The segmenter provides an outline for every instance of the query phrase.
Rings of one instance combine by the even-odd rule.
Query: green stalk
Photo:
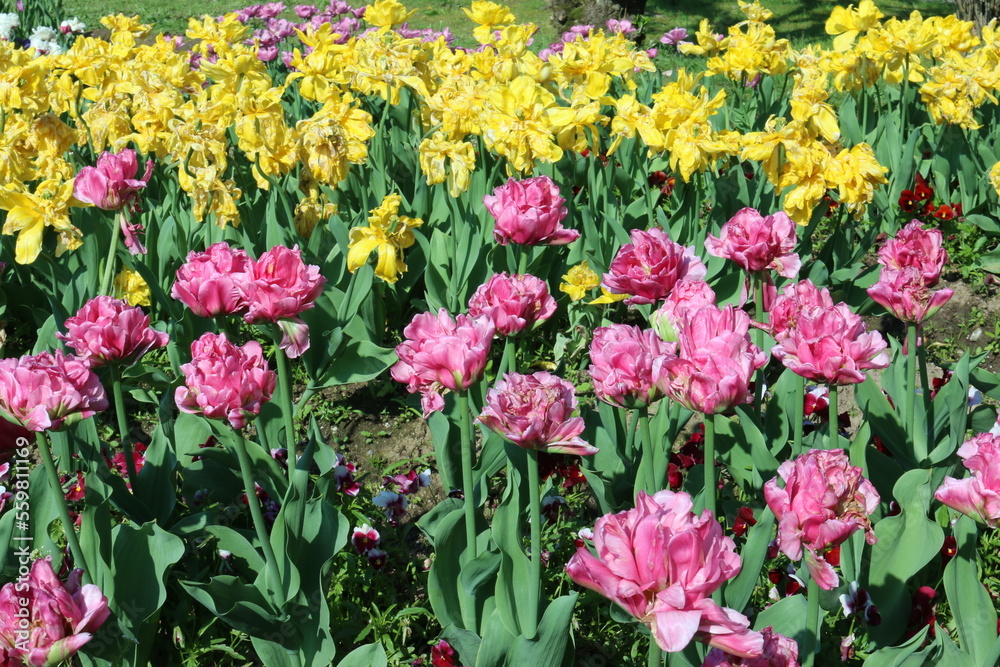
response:
[[[796,403],[792,410],[793,420],[793,442],[792,457],[798,456],[801,452],[802,446],[805,394],[805,382],[802,376],[795,374],[796,382],[796,387],[795,391]]]
[[[528,470],[531,551],[530,566],[530,581],[528,587],[528,623],[525,634],[527,639],[532,640],[537,636],[539,604],[541,585],[541,513],[540,484],[538,464],[538,452],[534,449],[527,450]]]
[[[662,667],[664,654],[662,650],[656,642],[654,637],[650,636],[650,642],[647,663],[648,667]]]
[[[523,275],[527,273],[531,249],[530,247],[523,247],[519,245],[517,246],[518,260],[518,274]]]
[[[125,214],[124,210],[119,212],[119,219],[115,221],[113,227],[111,241],[104,274],[99,293],[102,295],[111,295],[110,291],[114,272],[115,259],[117,254],[117,245],[121,232],[121,218],[124,218]]]
[[[905,414],[906,424],[910,439],[914,447],[914,458],[919,463],[923,461],[927,455],[925,439],[916,437],[917,424],[915,410],[917,363],[917,332],[915,323],[907,323],[907,379],[905,389]]]
[[[479,556],[477,541],[473,471],[473,451],[475,447],[472,430],[471,414],[467,392],[460,392],[458,396],[460,412],[462,479],[464,499],[464,512],[466,539],[466,553],[463,565],[472,561]],[[478,631],[478,622],[475,604],[471,603],[469,609],[464,609],[465,622],[466,630]]]
[[[121,381],[121,369],[115,365],[111,370],[112,376],[112,386],[121,444],[125,458],[129,485],[133,494],[137,493],[137,472],[133,455],[132,445],[127,424]]]
[[[64,492],[59,477],[56,465],[53,459],[49,442],[44,432],[36,432],[36,438],[42,460],[51,489],[57,499],[56,504],[66,537],[68,546],[73,558],[75,567],[83,568],[83,583],[92,583],[91,571],[87,563],[75,531],[74,523],[69,514]]]
[[[296,458],[297,446],[293,421],[294,407],[292,396],[292,388],[291,375],[287,353],[279,347],[276,351],[277,370],[283,398],[281,408],[285,431],[285,440],[289,463],[287,470],[290,477]],[[280,340],[281,333],[279,328],[275,325],[278,330],[276,334],[276,345]]]
[[[715,450],[715,415],[705,414],[703,420],[705,434],[704,447],[704,487],[705,509],[709,509],[713,518],[716,514],[716,483],[714,466]]]
[[[802,667],[813,667],[815,660],[815,656],[819,648],[820,640],[817,631],[817,627],[819,620],[819,598],[820,592],[819,585],[814,579],[810,578],[807,589],[807,630],[803,644],[803,651],[799,656]]]
[[[836,449],[839,443],[838,422],[838,386],[831,384],[829,388],[829,396],[828,400],[829,414],[829,440],[828,449]]]
[[[238,432],[238,442],[236,448],[245,493],[247,497],[247,504],[250,509],[252,521],[264,554],[269,581],[269,585],[273,598],[277,599],[283,587],[274,552],[266,527],[259,500],[257,496],[252,475],[252,466],[249,455],[246,450],[247,442]]]
[[[516,342],[513,336],[508,336],[505,340],[504,348],[498,369],[496,375],[496,379],[501,379],[503,375],[509,372],[516,372]]]
[[[922,392],[922,398],[925,410],[925,421],[924,425],[927,429],[927,436],[931,437],[931,431],[935,422],[933,402],[931,398],[931,385],[929,378],[926,360],[926,356],[922,348],[917,350],[917,354]]]
[[[643,442],[643,459],[648,461],[647,477],[644,481],[644,491],[651,496],[662,488],[665,471],[661,471],[658,467],[661,459],[659,448],[651,437],[648,412],[647,406],[642,406],[636,409],[636,415]]]
[[[754,277],[755,316],[760,323],[767,324],[768,319],[764,309],[764,297],[763,290],[764,280],[763,273],[758,272]],[[763,424],[763,398],[764,370],[766,366],[756,370],[755,375],[754,404],[759,423]],[[753,343],[762,350],[764,346],[764,331],[753,326]]]
[[[625,455],[629,461],[635,461],[635,436],[638,424],[638,415],[633,413],[627,425],[625,447]],[[645,480],[636,479],[634,484],[636,493],[644,486]]]

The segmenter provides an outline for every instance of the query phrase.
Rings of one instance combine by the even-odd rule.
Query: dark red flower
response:
[[[65,495],[67,501],[76,501],[83,500],[85,495],[85,485],[84,476],[82,471],[76,471],[75,480],[70,486]],[[63,478],[63,483],[65,484],[67,480],[73,479],[71,477]]]
[[[431,664],[435,667],[457,667],[455,660],[455,651],[446,640],[442,640],[431,648]]]
[[[735,520],[732,529],[733,534],[738,537],[742,536],[748,531],[749,527],[756,525],[757,521],[754,517],[753,510],[745,506],[739,509]]]
[[[947,536],[944,541],[941,550],[943,565],[948,563],[957,553],[957,542],[955,536]]]

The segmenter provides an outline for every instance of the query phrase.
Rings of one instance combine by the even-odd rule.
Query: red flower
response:
[[[65,495],[67,501],[76,501],[83,500],[85,493],[85,483],[82,471],[76,471],[76,478]]]
[[[447,641],[442,640],[431,648],[431,664],[435,667],[457,667],[454,657],[456,653]]]
[[[948,563],[957,553],[957,542],[955,536],[947,536],[945,539],[941,550],[943,565]]]
[[[742,536],[748,531],[749,527],[756,525],[757,521],[754,517],[753,510],[745,506],[739,509],[731,531],[736,536]]]

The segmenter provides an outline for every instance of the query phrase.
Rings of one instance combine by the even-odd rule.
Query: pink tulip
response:
[[[679,652],[695,638],[733,654],[748,657],[759,656],[763,648],[763,636],[749,629],[749,621],[736,611],[721,607],[710,597],[725,581],[739,574],[741,562],[732,539],[723,535],[722,528],[707,509],[699,517],[692,512],[693,504],[689,494],[665,490],[650,496],[640,491],[634,509],[600,518],[593,529],[596,557],[585,547],[580,547],[567,564],[566,571],[577,584],[598,592],[616,603],[641,622],[648,625],[656,642],[664,651]]]
[[[54,353],[42,352],[36,355],[0,360],[0,411],[13,421],[34,432],[59,429],[91,416],[109,407],[104,388],[86,360],[56,350]]]
[[[66,334],[56,334],[62,340],[93,367],[116,363],[133,363],[151,350],[165,346],[169,339],[168,334],[151,329],[149,317],[138,307],[130,306],[123,301],[106,296],[98,296],[88,301],[76,314],[65,321]]]
[[[774,356],[797,374],[814,381],[837,385],[861,383],[865,378],[864,370],[883,369],[889,367],[889,357],[886,351],[887,344],[878,332],[868,332],[861,317],[851,312],[846,304],[840,303],[830,308],[814,309],[809,315],[800,311],[796,326],[777,338],[777,343],[772,349]]]
[[[267,321],[277,323],[284,334],[279,346],[291,358],[297,358],[310,347],[308,326],[297,316],[303,311],[313,307],[315,301],[322,292],[326,279],[320,275],[318,266],[304,264],[297,246],[291,249],[281,246],[277,246],[264,253],[251,266],[249,280],[244,289],[249,311],[243,318],[250,323]]]
[[[487,393],[486,404],[477,421],[522,448],[576,455],[593,455],[599,450],[579,437],[585,427],[583,418],[571,416],[578,408],[574,384],[546,372],[537,372],[530,375],[508,373]]]
[[[958,456],[963,459],[963,464],[973,475],[960,480],[947,476],[935,493],[935,498],[947,506],[981,521],[994,528],[1000,525],[1000,436],[989,433],[981,433],[963,444],[957,451]]]
[[[244,292],[252,267],[252,262],[245,251],[230,247],[228,243],[220,242],[210,246],[203,252],[189,252],[186,263],[177,270],[177,278],[171,290],[171,296],[181,301],[197,316],[210,317],[240,313],[248,308]]]
[[[50,558],[34,560],[27,579],[5,584],[0,591],[0,663],[6,667],[47,667],[63,663],[90,641],[93,632],[97,631],[110,615],[107,599],[96,585],[91,584],[81,585],[83,570],[77,569],[71,572],[65,584],[58,579],[52,569]]]
[[[497,335],[508,336],[515,335],[552,316],[556,309],[555,299],[551,296],[545,282],[537,277],[530,275],[500,273],[493,276],[476,290],[469,302],[469,314],[474,317],[485,316],[494,323]]]
[[[701,667],[799,667],[798,654],[798,645],[794,640],[773,632],[773,627],[769,626],[761,631],[763,638],[763,649],[760,656],[752,658],[745,658],[728,654],[719,649],[712,649],[707,655]]]
[[[705,282],[701,280],[679,280],[673,287],[660,307],[653,312],[650,319],[652,326],[664,341],[678,341],[678,329],[685,313],[716,304],[716,296],[714,290]]]
[[[709,254],[731,260],[748,272],[760,272],[773,270],[783,277],[792,278],[796,276],[801,265],[799,257],[794,251],[797,242],[796,225],[785,213],[780,211],[765,217],[753,208],[743,208],[724,224],[718,238],[709,234],[704,243]]]
[[[632,298],[625,300],[625,304],[649,304],[666,298],[679,280],[704,280],[707,268],[695,254],[693,246],[684,247],[671,240],[661,228],[654,228],[648,231],[633,230],[630,235],[631,242],[622,246],[612,261],[608,273],[604,274],[602,285],[612,293],[627,294]]]
[[[182,413],[201,414],[210,419],[226,419],[235,429],[242,429],[246,424],[248,419],[258,414],[264,402],[270,400],[276,386],[276,372],[269,370],[260,344],[253,340],[239,347],[229,342],[224,334],[206,333],[191,344],[192,361],[180,367],[185,377],[185,386],[178,387],[175,392],[175,402]]]
[[[562,223],[568,212],[558,187],[548,176],[539,176],[516,181],[512,178],[505,184],[496,188],[492,195],[484,196],[484,204],[496,221],[494,232],[494,240],[501,245],[512,243],[531,246],[540,245],[565,245],[580,237],[580,232],[563,227]]]
[[[613,324],[595,329],[590,347],[590,372],[597,398],[614,406],[631,408],[647,406],[659,399],[662,394],[653,381],[652,372],[654,359],[664,355],[673,355],[677,345],[665,342],[652,330],[642,330],[635,326]]]
[[[780,488],[776,477],[765,483],[764,492],[765,500],[779,522],[777,542],[779,549],[793,561],[804,560],[811,577],[825,590],[832,590],[840,583],[833,566],[825,558],[826,552],[839,545],[858,529],[864,530],[868,545],[877,542],[868,517],[878,506],[880,498],[873,485],[862,477],[862,469],[852,465],[842,449],[830,450],[812,450],[791,461],[782,462],[777,474],[786,482],[784,488]]]
[[[941,231],[937,229],[923,229],[922,224],[919,220],[913,220],[899,231],[895,238],[888,240],[878,252],[879,262],[885,270],[899,271],[909,268],[914,269],[920,274],[925,287],[934,287],[938,282],[944,265],[947,261],[947,253],[943,248]]]
[[[460,313],[454,320],[442,309],[436,314],[427,312],[416,315],[403,332],[406,339],[395,348],[399,360],[390,370],[392,378],[406,384],[409,393],[422,393],[422,405],[425,418],[444,407],[443,390],[463,391],[482,378],[495,331],[493,322],[484,317],[474,318]]]
[[[151,159],[147,161],[145,175],[140,179],[136,179],[138,168],[136,152],[131,149],[124,149],[118,153],[104,152],[98,157],[96,167],[83,167],[78,173],[74,181],[74,197],[82,202],[96,206],[104,210],[119,210],[126,206],[135,207],[137,200],[137,193],[146,186],[151,176],[153,163]]]
[[[771,335],[777,339],[797,327],[800,315],[813,316],[817,309],[824,309],[833,308],[834,304],[827,288],[819,288],[810,280],[806,279],[797,283],[786,285],[782,293],[773,300],[769,312],[769,319]]]
[[[879,280],[867,290],[868,295],[896,317],[905,322],[920,323],[932,316],[953,296],[954,291],[950,289],[932,290],[927,287],[922,276],[915,268],[907,268],[896,271],[883,269]]]
[[[679,351],[676,357],[665,356],[655,359],[652,371],[654,381],[663,392],[689,409],[706,414],[721,413],[736,405],[750,402],[754,399],[748,388],[754,372],[766,363],[768,357],[750,341],[749,333],[750,319],[746,313],[730,305],[722,309],[711,305],[685,314],[679,330]]]

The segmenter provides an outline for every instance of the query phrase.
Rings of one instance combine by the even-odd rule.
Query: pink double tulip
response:
[[[678,332],[679,350],[676,356],[663,356],[655,360],[652,371],[653,380],[664,393],[689,409],[706,414],[721,413],[736,405],[750,402],[754,399],[748,388],[754,372],[766,363],[768,357],[751,342],[749,334],[750,319],[746,313],[730,305],[722,309],[711,305],[685,314]]]
[[[469,302],[469,314],[473,317],[485,316],[492,321],[498,335],[511,336],[532,328],[535,324],[546,320],[555,313],[556,303],[544,281],[532,275],[499,273],[493,276],[476,290]]]
[[[248,323],[269,322],[278,324],[284,334],[279,346],[291,359],[301,356],[310,346],[308,326],[298,317],[303,311],[311,308],[321,293],[326,280],[319,272],[319,266],[304,264],[298,246],[291,248],[276,246],[260,256],[251,266],[248,277],[249,281],[244,288],[249,310],[244,318]]]
[[[454,320],[443,308],[437,314],[429,312],[418,314],[403,331],[406,338],[395,350],[399,360],[391,369],[390,373],[395,380],[405,383],[409,392],[422,394],[421,401],[425,418],[432,412],[444,409],[443,390],[464,391],[481,378],[485,368],[495,331],[493,323],[485,317],[474,318],[460,313]]]
[[[562,222],[569,213],[558,187],[548,176],[539,176],[516,181],[512,178],[505,184],[496,188],[492,195],[484,196],[484,205],[495,219],[494,240],[501,245],[512,243],[531,246],[540,245],[565,245],[579,238],[581,232],[563,227]]]
[[[840,582],[833,566],[826,559],[826,553],[843,542],[857,530],[864,530],[867,543],[874,544],[876,540],[869,518],[881,499],[873,485],[862,477],[862,469],[852,465],[842,449],[830,450],[812,450],[794,459],[781,464],[777,473],[785,483],[784,488],[779,487],[777,476],[764,484],[765,501],[778,520],[778,548],[793,561],[804,560],[811,577],[825,590],[833,590]]]
[[[566,565],[566,571],[577,584],[598,592],[616,603],[641,622],[649,626],[655,641],[664,651],[679,652],[696,638],[731,654],[746,657],[759,656],[763,649],[763,635],[749,630],[749,621],[736,611],[719,606],[710,597],[724,582],[740,573],[741,562],[732,539],[723,535],[722,528],[707,509],[699,516],[692,512],[693,504],[689,494],[664,490],[650,496],[640,491],[634,509],[598,519],[592,534],[597,557],[582,545]]]
[[[714,291],[704,280],[679,280],[671,290],[659,308],[652,313],[650,320],[653,328],[664,341],[675,341],[679,338],[677,332],[685,313],[705,307],[716,305],[716,296]]]
[[[58,351],[0,360],[0,411],[13,421],[34,432],[58,429],[89,417],[109,407],[105,391],[98,377],[85,360]]]
[[[81,585],[83,570],[77,569],[71,572],[65,584],[58,579],[52,569],[50,558],[34,560],[26,580],[5,584],[0,591],[0,665],[7,667],[51,667],[65,662],[88,642],[110,615],[107,599],[96,585],[91,584]]]
[[[866,370],[883,369],[889,367],[889,357],[886,351],[887,344],[878,332],[868,332],[861,317],[851,312],[847,304],[839,303],[831,307],[798,312],[796,325],[775,338],[777,343],[772,349],[773,355],[786,366],[804,378],[833,385],[854,384],[864,382]]]
[[[631,242],[622,246],[612,261],[608,273],[603,275],[602,286],[612,293],[631,295],[626,304],[650,304],[665,298],[680,280],[704,280],[707,268],[696,255],[693,246],[684,247],[674,242],[661,228],[653,228],[648,231],[633,230],[630,235]]]
[[[879,262],[882,266],[879,281],[868,289],[869,296],[902,321],[919,323],[931,316],[953,296],[952,289],[931,290],[939,281],[942,269],[947,260],[947,253],[942,246],[942,233],[937,229],[924,229],[919,220],[913,220],[879,250]]]
[[[632,408],[647,406],[659,399],[663,395],[653,381],[652,371],[654,360],[663,355],[673,355],[677,345],[665,342],[652,330],[642,330],[635,326],[619,324],[596,328],[590,346],[591,365],[589,370],[597,398],[614,406]]]
[[[185,263],[178,269],[175,281],[171,289],[171,296],[181,301],[198,317],[211,317],[241,313],[248,307],[243,288],[249,280],[252,265],[252,261],[244,250],[231,247],[228,243],[220,242],[210,246],[203,252],[189,252]]]
[[[761,631],[763,638],[763,649],[760,656],[751,658],[741,657],[729,654],[720,649],[713,649],[709,651],[701,667],[799,667],[798,654],[798,645],[794,640],[773,632],[773,626],[768,626]]]
[[[796,225],[785,212],[780,211],[764,217],[755,209],[747,207],[742,209],[723,225],[718,238],[710,234],[706,237],[705,246],[709,254],[734,261],[747,272],[758,273],[771,270],[786,278],[795,278],[801,266],[800,258],[794,251],[797,242]]]
[[[130,306],[123,301],[102,295],[89,300],[76,314],[65,321],[66,334],[57,334],[58,338],[66,342],[79,356],[93,367],[117,363],[133,363],[151,350],[165,346],[169,339],[168,334],[151,329],[149,317],[138,307]]]
[[[582,417],[572,416],[578,406],[574,384],[546,372],[537,372],[530,375],[508,373],[487,393],[486,404],[477,421],[522,448],[559,453],[581,455],[593,455],[599,450],[579,437],[585,427]]]
[[[968,515],[994,528],[1000,525],[1000,436],[989,433],[981,433],[963,444],[957,451],[958,456],[963,459],[963,464],[973,475],[959,480],[946,475],[943,483],[935,493],[935,498],[949,507]]]
[[[180,367],[185,377],[185,385],[177,388],[175,392],[175,402],[182,413],[201,414],[210,419],[226,419],[235,429],[243,428],[249,419],[258,414],[264,402],[270,400],[276,385],[276,373],[268,368],[261,345],[255,341],[248,342],[242,346],[237,346],[227,340],[224,334],[206,333],[191,344],[192,361]]]
[[[125,244],[131,254],[146,254],[146,249],[142,244],[138,235],[142,230],[142,226],[130,222],[127,214],[128,210],[138,210],[138,192],[146,186],[152,174],[152,160],[147,161],[145,173],[141,179],[137,179],[138,165],[136,153],[131,149],[124,149],[117,153],[104,152],[98,157],[96,166],[83,167],[74,178],[74,197],[81,202],[93,205],[104,210],[123,211],[119,221]]]
[[[819,288],[810,280],[806,279],[796,283],[786,285],[781,293],[773,300],[769,312],[769,322],[771,335],[776,339],[796,328],[800,317],[812,317],[819,310],[834,308],[834,304],[827,288]]]

